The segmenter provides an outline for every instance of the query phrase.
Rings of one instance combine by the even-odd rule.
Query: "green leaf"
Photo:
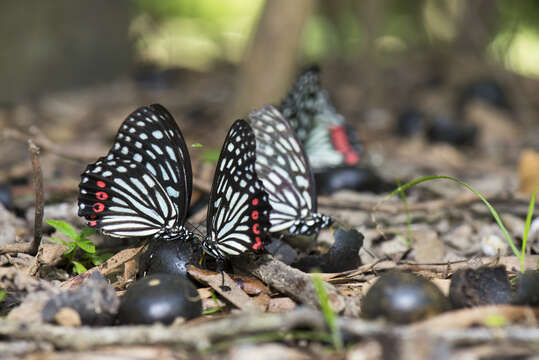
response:
[[[0,304],[3,301],[7,293],[7,291],[5,290],[0,290]]]
[[[70,255],[76,248],[77,246],[76,242],[70,242],[65,244],[70,248],[65,252],[64,253],[63,255],[66,256]]]
[[[192,147],[197,148],[203,147],[204,146],[200,143],[194,143],[190,146]]]
[[[103,263],[113,256],[113,254],[109,253],[105,253],[103,254],[92,254],[90,258],[90,262],[91,261],[93,265],[99,265]]]
[[[45,222],[53,227],[58,231],[59,231],[64,234],[73,239],[77,239],[77,233],[73,227],[64,221],[52,220],[51,221],[50,219],[45,221]]]
[[[321,277],[317,274],[313,274],[312,279],[313,284],[317,293],[321,309],[327,324],[331,332],[332,340],[335,349],[339,350],[343,349],[343,343],[340,331],[337,325],[336,321],[336,317],[334,312],[329,303],[329,300],[324,286],[324,282]]]
[[[74,272],[80,275],[81,274],[87,271],[86,267],[82,264],[79,262],[73,260],[72,262],[74,266],[73,269]]]
[[[81,249],[87,253],[94,254],[96,251],[95,246],[90,239],[81,239],[76,243]]]
[[[521,266],[521,272],[524,273],[525,269],[524,270],[525,262],[525,258],[527,243],[528,235],[534,211],[535,203],[535,199],[536,195],[537,187],[536,187],[533,192],[531,197],[527,215],[525,225],[522,242],[521,255],[522,253]]]
[[[81,230],[81,232],[77,235],[79,235],[79,239],[82,239],[95,234],[97,233],[97,230],[94,229],[89,227],[86,227]]]

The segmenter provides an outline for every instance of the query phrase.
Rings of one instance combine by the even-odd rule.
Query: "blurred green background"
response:
[[[5,0],[0,3],[0,38],[3,48],[0,57],[0,102],[14,102],[55,90],[113,80],[132,73],[141,63],[163,68],[178,67],[206,73],[221,64],[239,65],[243,60],[267,6],[265,0],[120,0],[112,2],[104,0],[86,1],[53,0],[49,1],[30,0],[26,1]],[[301,38],[292,55],[298,63],[342,61],[353,62],[359,59],[369,59],[378,66],[394,63],[407,56],[436,54],[445,58],[467,54],[486,62],[500,65],[508,71],[529,77],[539,77],[539,2],[535,0],[508,1],[480,0],[368,0],[362,1],[300,0],[314,3],[302,25]],[[277,24],[286,13],[274,9],[270,15]],[[272,43],[264,44],[269,55],[279,38]]]

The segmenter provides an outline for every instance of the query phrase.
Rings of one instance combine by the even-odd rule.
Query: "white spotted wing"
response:
[[[296,234],[311,234],[328,225],[329,217],[316,213],[317,209],[314,179],[306,155],[295,134],[288,123],[274,106],[267,106],[259,110],[253,112],[249,115],[256,139],[256,171],[268,194],[272,210],[270,214],[271,232],[278,232],[286,230]]]
[[[103,233],[118,237],[139,237],[164,234],[173,234],[178,228],[182,228],[190,201],[192,185],[192,175],[189,155],[182,135],[173,118],[163,106],[156,104],[140,108],[130,114],[120,127],[111,150],[106,156],[89,165],[81,176],[79,199],[79,215],[86,218],[90,226],[100,229]]]
[[[346,125],[344,117],[338,113],[332,103],[326,90],[321,87],[320,72],[318,66],[312,66],[303,71],[281,104],[280,109],[285,119],[287,119],[298,138],[305,147],[311,165],[315,170],[342,165],[356,165],[359,160],[360,147],[355,138],[354,131]]]
[[[204,244],[207,251],[213,256],[221,259],[231,255],[238,255],[248,250],[260,250],[266,240],[269,224],[269,215],[270,209],[267,195],[255,171],[256,149],[254,132],[245,120],[237,120],[230,129],[224,142],[216,168],[208,206],[207,231],[207,237]]]

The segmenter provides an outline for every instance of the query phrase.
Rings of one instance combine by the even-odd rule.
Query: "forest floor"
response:
[[[62,237],[48,225],[43,225],[43,240],[50,248],[40,250],[40,258],[21,253],[0,254],[0,290],[7,290],[0,319],[0,353],[2,358],[63,359],[71,358],[144,359],[162,358],[299,359],[309,358],[348,359],[404,358],[469,359],[538,357],[539,349],[538,308],[511,305],[483,306],[454,310],[406,326],[360,318],[360,299],[381,275],[392,269],[411,271],[430,279],[447,295],[453,273],[460,269],[489,265],[503,265],[512,284],[522,267],[486,205],[466,187],[449,180],[431,180],[407,189],[404,203],[399,194],[388,198],[388,193],[340,191],[330,196],[318,196],[319,212],[332,216],[341,227],[356,229],[364,235],[359,266],[353,270],[321,274],[337,312],[336,327],[345,343],[342,350],[327,328],[328,317],[316,310],[318,300],[300,288],[280,289],[277,280],[268,279],[269,272],[242,273],[241,288],[233,281],[230,295],[219,290],[221,275],[191,269],[206,311],[221,310],[186,323],[133,327],[74,327],[43,324],[40,318],[39,301],[28,301],[32,294],[74,287],[85,278],[74,276],[50,237]],[[517,248],[521,249],[531,192],[539,177],[539,81],[513,76],[497,69],[467,70],[464,74],[450,69],[441,77],[434,68],[419,62],[381,71],[370,76],[356,64],[329,64],[323,67],[323,82],[338,110],[357,131],[364,151],[361,165],[373,168],[386,183],[396,184],[431,175],[453,176],[477,189],[498,212]],[[230,89],[234,84],[234,71],[224,67],[208,74],[178,71],[147,78],[144,82],[125,79],[109,84],[53,94],[0,109],[0,126],[4,131],[0,149],[0,183],[8,185],[13,194],[13,211],[0,207],[0,245],[28,242],[34,236],[35,192],[27,138],[38,145],[45,200],[44,219],[64,220],[80,230],[85,222],[75,214],[80,175],[87,165],[106,153],[122,120],[137,107],[155,102],[165,105],[176,119],[186,139],[192,159],[194,182],[193,203],[202,198],[211,184],[215,161],[227,129],[234,119],[223,119],[232,101]],[[477,126],[477,137],[471,145],[463,146],[430,141],[424,129],[411,136],[397,136],[395,129],[399,115],[412,107],[424,113],[426,125],[438,116],[447,116]],[[131,244],[93,236],[97,249],[115,253],[114,263],[95,268],[107,277],[120,296],[136,274],[132,260],[139,249]],[[502,84],[509,106],[501,107],[472,99],[461,107],[465,86],[488,77]],[[536,269],[539,258],[539,223],[529,233],[524,269]],[[323,230],[311,252],[323,252],[334,242],[332,232]],[[190,215],[188,223],[205,225],[205,208]],[[313,276],[302,272],[302,280]]]

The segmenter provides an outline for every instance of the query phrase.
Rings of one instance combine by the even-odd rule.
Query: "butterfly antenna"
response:
[[[193,233],[199,237],[199,238],[203,239],[205,236],[200,229],[202,225],[203,224],[195,224],[188,222],[187,222],[192,228],[193,229]]]

